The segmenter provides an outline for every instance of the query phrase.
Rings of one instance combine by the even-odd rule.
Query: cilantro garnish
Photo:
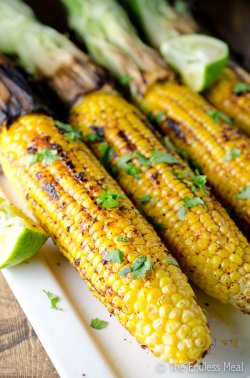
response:
[[[90,133],[86,135],[86,137],[89,141],[94,142],[98,142],[102,141],[102,137],[95,133]]]
[[[44,290],[43,291],[47,296],[50,301],[51,307],[51,308],[55,310],[62,311],[62,308],[58,308],[57,305],[60,300],[59,296],[55,295],[48,291]]]
[[[30,165],[38,162],[42,162],[47,165],[51,164],[57,160],[59,159],[58,152],[57,150],[45,149],[44,149],[39,152],[35,154],[31,155],[27,157],[28,163]]]
[[[123,262],[124,258],[124,253],[122,251],[118,250],[112,250],[105,259],[106,261],[110,261],[115,263],[119,263],[119,264]]]
[[[136,154],[140,164],[143,166],[150,166],[151,164],[151,160],[146,158],[139,152],[136,153]]]
[[[185,170],[184,173],[189,177],[192,179],[193,184],[191,190],[196,193],[196,187],[202,190],[205,185],[207,181],[207,176],[205,175],[200,175],[199,171],[197,170],[195,170],[195,174],[192,173],[192,172]]]
[[[166,152],[163,152],[155,150],[152,153],[152,162],[155,163],[159,163],[176,164],[180,164],[180,163],[175,157],[170,154]]]
[[[186,213],[189,208],[199,205],[204,205],[204,201],[201,198],[197,197],[190,198],[187,196],[185,196],[183,200],[184,203],[180,209],[179,208],[178,214],[178,218],[181,220],[185,220]]]
[[[105,209],[109,209],[117,207],[120,205],[120,201],[117,199],[121,199],[124,198],[123,195],[118,194],[105,191],[105,192],[100,195],[97,199],[96,203]]]
[[[166,258],[167,262],[178,267],[179,267],[179,265],[176,260],[172,257],[171,256],[167,256]]]
[[[100,160],[103,165],[107,166],[109,164],[113,157],[114,153],[114,148],[110,146],[108,142],[104,142],[99,145],[99,149],[101,154]]]
[[[222,120],[223,121],[229,124],[232,124],[232,119],[226,114],[222,112],[214,110],[210,110],[212,111],[208,111],[207,114],[213,118],[215,124],[219,124]]]
[[[189,153],[186,149],[180,148],[179,148],[176,146],[171,142],[169,137],[167,136],[166,136],[162,139],[164,139],[164,142],[169,149],[179,154],[180,155],[186,160],[188,159]]]
[[[93,328],[97,330],[100,330],[106,328],[108,326],[108,322],[103,320],[101,320],[97,318],[93,319],[92,318],[90,325]]]
[[[118,237],[117,240],[117,242],[128,242],[129,240],[129,238],[125,237]]]
[[[155,229],[156,230],[160,232],[164,232],[166,228],[165,226],[159,223],[152,217],[147,217],[148,222],[152,225]]]
[[[155,121],[158,122],[162,121],[165,117],[165,113],[162,111],[158,113],[155,117]]]
[[[145,256],[140,256],[133,261],[132,266],[128,265],[123,268],[119,271],[119,275],[121,276],[125,276],[129,273],[132,272],[132,279],[135,280],[145,278],[147,272],[152,272],[153,270],[152,264],[150,260]]]
[[[184,177],[184,175],[182,173],[176,172],[173,170],[171,170],[170,173],[175,177],[179,179],[183,179]]]
[[[225,158],[224,156],[225,161],[230,161],[231,159],[239,157],[241,154],[241,153],[240,149],[233,147],[229,150],[229,151],[225,156]]]
[[[247,186],[238,194],[236,198],[241,200],[242,199],[250,199],[250,185]]]
[[[119,81],[121,85],[126,85],[131,84],[129,83],[134,80],[133,79],[132,77],[128,75],[125,75],[121,77]]]
[[[142,172],[141,169],[140,169],[132,162],[130,161],[132,160],[134,156],[133,153],[130,153],[123,156],[118,160],[117,165],[118,168],[123,170],[129,175],[133,177],[138,180],[140,177],[138,174]]]
[[[239,82],[234,86],[233,91],[233,93],[236,94],[240,94],[250,92],[250,83]]]
[[[66,138],[73,141],[79,141],[83,139],[83,135],[81,131],[79,129],[75,128],[68,124],[63,123],[60,121],[55,121],[55,124],[58,128],[64,132],[65,133],[63,133]]]
[[[140,198],[140,203],[145,204],[147,204],[149,202],[155,202],[155,198],[154,200],[150,195],[146,195]]]
[[[150,260],[145,257],[147,256],[141,256],[137,258],[133,261],[131,272],[132,270],[132,279],[135,280],[145,278],[147,272],[152,272],[153,270],[152,264]]]

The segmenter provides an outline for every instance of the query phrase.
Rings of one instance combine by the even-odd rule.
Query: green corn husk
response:
[[[124,5],[131,11],[139,22],[145,34],[151,45],[160,50],[162,44],[170,38],[176,37],[180,34],[186,34],[195,33],[198,29],[197,24],[193,21],[187,8],[187,4],[181,0],[175,1],[175,7],[171,7],[167,1],[163,0],[123,0]]]
[[[173,73],[168,69],[166,65],[157,53],[143,43],[139,38],[134,28],[130,22],[124,10],[115,2],[111,0],[62,0],[68,12],[69,25],[83,38],[91,54],[98,63],[108,68],[120,80],[132,78],[131,82],[129,83],[132,94],[136,96],[145,92],[149,85],[158,80],[166,78],[173,77]]]

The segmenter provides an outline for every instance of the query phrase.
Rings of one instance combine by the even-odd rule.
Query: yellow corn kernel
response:
[[[100,143],[107,142],[114,152],[110,159],[110,163],[116,170],[116,179],[135,204],[142,209],[145,215],[154,221],[156,229],[162,226],[160,233],[162,238],[190,278],[206,292],[223,302],[229,302],[238,307],[238,298],[242,310],[242,292],[247,284],[245,269],[241,269],[250,256],[249,244],[222,207],[209,193],[205,194],[198,188],[196,193],[204,202],[204,206],[195,206],[188,211],[183,221],[179,220],[178,212],[183,203],[183,196],[193,197],[192,182],[187,183],[175,176],[173,172],[183,175],[187,171],[192,172],[185,162],[168,148],[167,153],[178,160],[176,165],[161,164],[142,165],[136,157],[137,152],[149,160],[154,149],[165,154],[166,150],[148,126],[147,120],[132,106],[119,96],[102,92],[87,95],[72,107],[70,119],[71,123],[82,130],[84,135],[95,132],[102,135],[102,142],[88,142],[89,146],[97,157],[101,158]],[[163,111],[176,122],[180,132],[193,138],[190,148],[194,145],[194,149],[203,157],[204,147],[208,148],[204,160],[215,180],[213,184],[228,192],[228,174],[221,170],[221,165],[231,173],[233,168],[237,173],[231,194],[234,198],[240,186],[246,185],[247,175],[243,166],[246,156],[242,148],[242,162],[225,162],[224,157],[222,135],[223,125],[215,125],[211,117],[201,110],[205,101],[201,98],[198,106],[194,106],[194,101],[189,99],[190,93],[185,88],[172,83],[154,85],[145,97],[144,102],[157,112]],[[135,234],[138,230],[142,233],[147,246],[153,253],[155,243],[152,239],[149,227],[141,224],[136,224],[136,230],[129,217],[119,225],[136,247],[137,253],[143,254],[144,246],[142,240]],[[155,275],[160,281],[160,288],[174,303],[177,299],[175,288],[160,269]],[[117,165],[120,158],[130,153],[134,156],[130,162],[141,171],[136,178]],[[239,274],[243,281],[236,294],[235,280],[229,280],[227,287],[219,281],[223,274],[229,275],[233,272]],[[214,147],[219,161],[212,161],[213,165],[208,162]],[[186,290],[190,291],[190,285],[186,289],[182,278],[179,289],[182,296]],[[192,127],[198,132],[203,144],[198,146]],[[148,195],[153,201],[142,204],[141,199]],[[244,311],[249,312],[249,305],[245,297]],[[169,263],[169,271],[174,274],[175,266]],[[180,147],[189,148],[180,138]],[[221,133],[218,142],[212,134]],[[240,207],[240,201],[234,199]],[[187,122],[189,129],[184,128]],[[131,251],[129,257],[134,258]],[[232,292],[229,288],[233,285]]]

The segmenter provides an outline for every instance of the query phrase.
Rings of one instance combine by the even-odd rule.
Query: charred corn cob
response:
[[[171,257],[152,228],[134,207],[121,190],[100,164],[91,154],[84,144],[66,139],[57,129],[53,120],[46,116],[35,114],[21,117],[8,128],[3,128],[0,138],[0,161],[5,174],[13,185],[26,200],[32,212],[51,236],[59,248],[78,271],[92,292],[120,321],[136,338],[139,342],[145,345],[157,356],[166,361],[180,363],[199,360],[210,345],[210,339],[205,316],[195,301],[193,292],[180,268],[171,263]],[[111,251],[119,252],[119,260],[109,258]]]
[[[167,0],[124,0],[124,2],[133,13],[140,24],[150,43],[154,47],[163,54],[164,48],[164,43],[168,40],[181,34],[196,34],[199,28],[189,13],[182,14],[172,7]],[[235,122],[250,136],[250,75],[234,63],[230,63],[222,72],[218,81],[215,82],[210,89],[203,94],[216,108],[232,117]]]
[[[206,98],[215,106],[222,111],[226,113],[233,118],[236,123],[250,136],[250,75],[242,69],[235,65],[236,64],[232,64],[225,68],[220,78],[205,94]]]
[[[102,155],[101,162],[111,164],[113,169],[118,169],[118,180],[137,205],[144,208],[144,213],[155,227],[162,230],[161,234],[166,242],[172,247],[176,257],[182,262],[188,275],[209,293],[225,302],[230,302],[247,312],[247,278],[244,277],[247,267],[244,255],[249,253],[246,241],[216,202],[211,197],[205,198],[203,191],[198,191],[202,197],[194,200],[200,202],[208,208],[201,206],[194,207],[188,212],[187,219],[178,220],[179,212],[186,211],[188,206],[187,197],[192,203],[196,189],[191,186],[190,175],[194,179],[191,172],[185,164],[177,157],[168,152],[167,157],[174,162],[175,168],[164,164],[151,166],[149,159],[144,157],[144,153],[148,156],[153,148],[158,160],[167,152],[146,127],[148,124],[142,115],[113,92],[108,94],[104,92],[88,95],[84,89],[85,99],[80,101],[72,110],[72,121],[84,131],[88,133],[86,140],[101,141],[101,144],[91,143],[94,152],[100,157],[100,150]],[[218,250],[227,259],[236,247],[241,256],[243,265],[239,261],[239,267],[233,263],[223,263],[223,268],[214,282],[211,278],[210,271],[202,270],[201,261],[210,261],[213,270],[215,260],[205,258],[206,247],[210,242],[211,230],[216,230],[213,247],[211,245],[211,255]],[[147,167],[141,168],[137,157],[133,155],[133,149],[138,149],[142,154],[141,159]],[[184,224],[189,235],[189,240],[188,244],[180,230]],[[230,283],[226,288],[224,275],[230,275]],[[232,246],[228,249],[224,247],[225,237]],[[194,251],[204,252],[199,259],[194,255]],[[241,278],[232,274],[232,270],[237,272],[239,268]],[[241,284],[237,287],[236,276],[240,279]],[[190,247],[196,239],[198,245]],[[69,95],[68,100],[71,104],[73,100]],[[206,221],[200,215],[201,213],[205,216]],[[40,25],[41,33],[44,27]],[[182,178],[183,171],[187,171]],[[203,181],[205,176],[200,176]],[[60,97],[65,99],[64,94]],[[203,236],[198,237],[200,232]],[[197,232],[200,226],[201,231]],[[148,194],[151,189],[152,193]],[[184,204],[185,193],[186,199]]]
[[[70,119],[71,123],[82,130],[86,140],[97,157],[113,171],[117,180],[128,195],[156,229],[169,247],[190,279],[202,288],[206,292],[225,303],[230,302],[244,311],[250,312],[249,302],[250,296],[250,247],[247,241],[221,206],[210,194],[205,185],[205,176],[195,176],[185,162],[169,149],[166,154],[166,150],[147,126],[147,120],[133,106],[128,104],[119,96],[100,92],[91,94],[80,100],[73,106]],[[188,210],[183,218],[181,213],[187,197],[196,204]]]
[[[99,0],[72,0],[62,0],[68,9],[70,24],[85,41],[90,51],[96,60],[104,65],[114,73],[120,80],[128,73],[129,77],[128,83],[136,101],[144,112],[150,115],[160,127],[163,133],[167,133],[178,147],[185,148],[189,154],[190,159],[194,159],[198,162],[218,196],[226,206],[231,207],[245,228],[249,230],[250,218],[250,170],[248,169],[250,161],[250,139],[239,133],[231,123],[231,118],[213,108],[199,95],[185,87],[166,80],[168,69],[164,78],[158,80],[135,91],[132,82],[138,82],[129,66],[124,65],[126,55],[141,71],[142,78],[147,77],[143,71],[143,62],[138,58],[143,54],[133,47],[132,39],[138,37],[124,12],[115,1],[109,0],[104,3]],[[141,43],[140,47],[146,55],[146,50]],[[112,67],[108,62],[113,58]],[[156,52],[155,63],[159,58]],[[121,65],[121,57],[125,59]]]

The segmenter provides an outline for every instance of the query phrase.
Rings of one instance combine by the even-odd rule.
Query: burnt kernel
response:
[[[83,183],[84,182],[88,181],[87,180],[85,177],[84,173],[82,172],[79,173],[75,175],[76,179]]]
[[[66,151],[62,151],[60,154],[61,157],[67,157],[67,152]]]
[[[106,265],[108,262],[109,261],[103,260],[101,262],[102,265]]]
[[[58,150],[62,150],[62,148],[59,144],[55,143],[51,143],[53,144],[50,144],[51,149]]]
[[[50,196],[51,200],[55,200],[59,199],[59,195],[56,191],[54,187],[51,183],[47,182],[46,182],[42,185],[42,189],[44,189]]]
[[[27,152],[30,154],[33,154],[37,153],[37,148],[33,146],[31,146],[27,148]]]
[[[172,119],[168,118],[166,121],[170,128],[171,129],[175,132],[175,135],[179,138],[185,139],[184,135],[181,130],[180,127],[180,125]]]
[[[158,177],[158,173],[155,173],[151,175],[150,179],[153,181],[157,181]]]
[[[66,229],[67,232],[71,231],[70,230],[70,226],[67,226]]]
[[[80,264],[80,258],[74,260],[74,264],[75,266],[79,266]]]
[[[71,162],[73,161],[67,160],[65,163],[68,168],[72,170],[75,169],[75,165]]]
[[[61,202],[60,204],[60,208],[63,209],[66,207],[66,203],[65,202]]]
[[[44,174],[41,172],[36,172],[36,176],[38,180],[42,180],[44,178]]]

